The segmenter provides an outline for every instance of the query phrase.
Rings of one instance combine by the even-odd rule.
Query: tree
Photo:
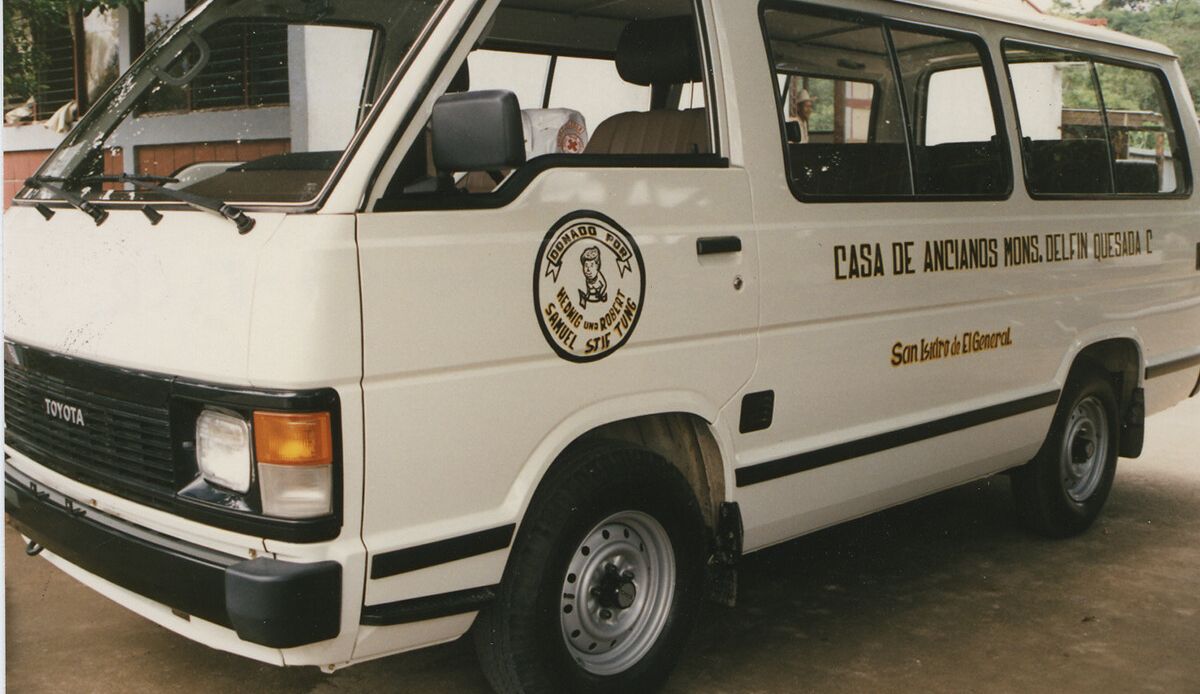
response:
[[[1092,11],[1083,14],[1071,2],[1064,0],[1055,0],[1051,11],[1077,17],[1104,18],[1111,29],[1162,43],[1174,50],[1180,58],[1182,68],[1192,94],[1193,103],[1200,107],[1200,13],[1200,0],[1104,0]]]
[[[109,10],[120,6],[141,5],[145,0],[3,0],[4,82],[4,91],[8,99],[22,99],[36,94],[43,86],[39,78],[47,60],[44,50],[37,47],[34,36],[38,28],[65,22],[71,13],[78,11],[86,14],[98,8]]]

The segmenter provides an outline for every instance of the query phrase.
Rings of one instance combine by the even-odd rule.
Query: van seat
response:
[[[651,110],[647,112],[626,112],[613,115],[596,127],[586,150],[587,154],[705,154],[710,152],[706,110],[702,108],[679,111],[666,106],[666,96],[671,86],[701,81],[703,77],[700,55],[697,45],[695,20],[690,15],[632,21],[623,30],[618,42],[615,58],[616,67],[623,80],[632,84],[651,87]]]
[[[916,189],[917,194],[972,195],[986,195],[1003,193],[1007,184],[1004,163],[1005,152],[1001,148],[999,138],[994,137],[988,141],[943,143],[931,146],[916,147],[917,167]]]
[[[907,145],[900,143],[789,143],[788,150],[792,175],[804,192],[819,195],[871,196],[884,195],[904,195],[910,193]]]
[[[591,154],[709,154],[709,140],[707,130],[706,109],[691,109],[682,111],[625,112],[617,114],[605,120],[594,132],[585,152]]]
[[[1036,193],[1049,194],[1094,193],[1109,193],[1111,186],[1109,175],[1109,149],[1107,141],[1102,139],[1052,140],[1030,140],[1026,138],[1025,142],[1030,189]]]
[[[1114,172],[1119,193],[1160,193],[1161,185],[1157,161],[1151,160],[1118,159],[1114,163]]]

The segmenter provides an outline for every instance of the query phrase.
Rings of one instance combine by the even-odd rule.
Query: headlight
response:
[[[250,427],[248,422],[237,416],[211,410],[206,410],[198,416],[196,423],[196,456],[199,469],[203,477],[210,483],[240,493],[248,492],[251,484],[251,472]]]
[[[322,516],[332,512],[333,480],[333,449],[330,414],[326,412],[310,413],[254,412],[255,445],[263,513],[270,516],[294,519]]]

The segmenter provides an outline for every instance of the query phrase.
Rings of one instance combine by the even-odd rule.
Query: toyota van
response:
[[[336,668],[472,634],[486,677],[498,692],[646,691],[665,681],[706,598],[732,605],[740,555],[988,475],[1010,474],[1019,521],[1051,538],[1084,533],[1106,502],[1118,460],[1140,455],[1145,417],[1200,390],[1200,129],[1178,60],[1168,47],[1101,29],[967,0],[304,0],[203,0],[161,35],[91,108],[25,186],[4,218],[5,501],[10,520],[36,554],[106,597],[194,641],[268,663]]]

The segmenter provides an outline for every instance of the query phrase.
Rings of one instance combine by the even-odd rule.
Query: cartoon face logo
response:
[[[601,254],[599,248],[595,246],[591,246],[584,249],[580,256],[585,283],[585,289],[579,290],[579,299],[581,308],[586,308],[588,302],[599,303],[607,302],[607,282],[600,270],[601,264]]]
[[[535,264],[534,297],[539,324],[546,340],[560,357],[575,362],[587,362],[602,358],[618,349],[629,339],[640,316],[645,292],[644,266],[640,251],[633,238],[613,220],[597,212],[581,211],[567,216],[554,225],[543,241]]]

